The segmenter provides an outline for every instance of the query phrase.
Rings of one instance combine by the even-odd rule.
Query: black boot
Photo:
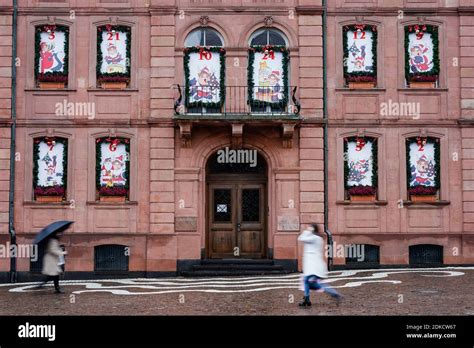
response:
[[[309,299],[309,296],[304,296],[303,301],[299,303],[299,306],[302,307],[310,307],[311,305],[311,303]]]
[[[60,287],[56,287],[55,289],[55,293],[58,294],[64,294],[64,292]]]

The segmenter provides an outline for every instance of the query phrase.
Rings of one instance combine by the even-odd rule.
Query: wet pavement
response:
[[[216,278],[170,278],[76,281],[61,281],[65,294],[54,294],[52,285],[40,290],[33,290],[36,283],[0,284],[0,315],[474,315],[474,267],[451,267],[449,268],[337,271],[331,272],[326,282],[344,296],[344,300],[339,307],[333,299],[324,293],[312,292],[311,299],[313,306],[309,308],[299,308],[297,304],[302,298],[299,274],[271,276]]]

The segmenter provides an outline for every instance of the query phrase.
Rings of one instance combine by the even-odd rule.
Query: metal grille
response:
[[[363,254],[359,255],[346,255],[346,264],[380,264],[380,250],[379,246],[375,245],[361,244],[353,244],[353,245],[348,246],[352,248],[352,251],[363,251]]]
[[[38,253],[37,259],[36,261],[32,259],[30,261],[30,271],[36,273],[40,273],[42,270],[43,264],[43,260],[47,243],[40,243],[38,246],[37,254]]]
[[[242,189],[242,221],[247,222],[260,222],[260,189]]]
[[[443,264],[443,247],[438,245],[421,244],[419,245],[414,245],[409,247],[409,261],[410,265],[438,264]]]
[[[214,222],[230,222],[232,217],[231,196],[231,189],[214,189]]]
[[[100,272],[104,271],[109,272],[128,271],[129,265],[129,258],[126,246],[120,245],[101,245],[94,248],[95,259],[94,257],[95,265],[95,271]]]

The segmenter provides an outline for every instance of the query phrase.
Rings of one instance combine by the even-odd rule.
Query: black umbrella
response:
[[[34,241],[35,244],[38,244],[43,241],[57,233],[61,232],[65,230],[73,223],[75,222],[72,221],[57,221],[53,223],[52,223],[46,227],[41,230],[40,232],[36,237]]]

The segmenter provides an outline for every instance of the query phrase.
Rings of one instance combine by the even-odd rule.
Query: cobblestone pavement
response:
[[[345,298],[339,307],[327,294],[312,292],[313,307],[306,309],[299,308],[296,303],[301,299],[300,274],[273,276],[214,278],[167,278],[78,281],[62,281],[61,284],[66,293],[55,295],[52,286],[39,290],[32,289],[39,283],[0,284],[0,315],[474,315],[474,267],[451,267],[446,268],[337,271],[330,273],[330,277],[324,281],[339,291]]]

